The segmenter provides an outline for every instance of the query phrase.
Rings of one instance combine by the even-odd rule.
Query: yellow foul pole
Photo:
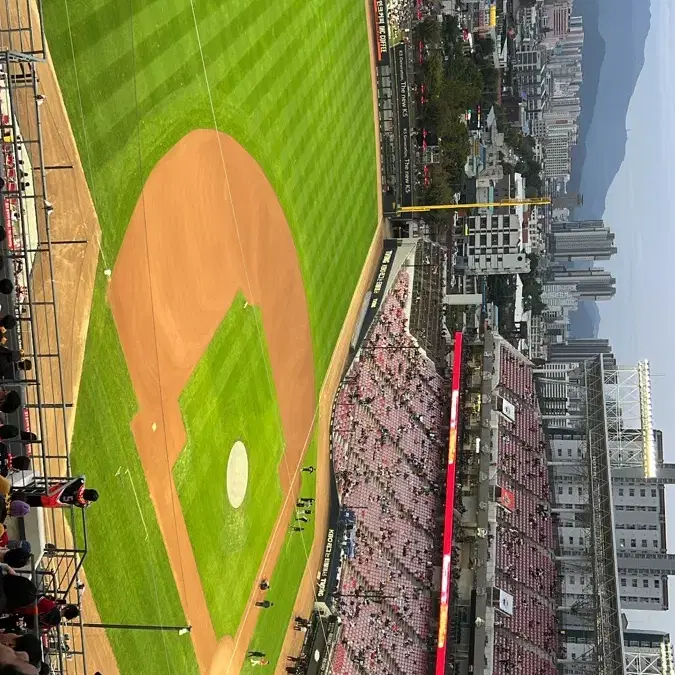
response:
[[[433,205],[421,205],[406,207],[398,207],[398,214],[425,212],[443,210],[452,210],[482,208],[495,208],[513,206],[530,206],[547,205],[551,204],[550,198],[533,198],[520,200],[514,199],[492,202],[469,203]]]

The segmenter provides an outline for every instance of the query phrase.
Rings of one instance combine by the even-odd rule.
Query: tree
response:
[[[537,270],[538,270],[540,258],[537,254],[533,253],[528,253],[527,257],[530,262],[530,275],[534,276]]]
[[[418,39],[425,43],[426,46],[430,48],[437,47],[441,44],[441,25],[439,21],[433,17],[429,16],[415,26],[415,34]]]
[[[541,299],[534,297],[532,301],[531,311],[533,316],[540,316],[547,306]]]
[[[475,52],[477,56],[483,59],[490,59],[490,63],[492,63],[492,55],[494,51],[495,44],[493,39],[488,35],[481,38],[477,38],[474,42]]]
[[[446,171],[442,165],[432,165],[430,168],[430,184],[423,191],[422,196],[424,204],[440,204],[451,203],[453,196],[453,192],[451,188],[451,182]]]
[[[441,38],[443,45],[454,45],[461,37],[461,33],[457,19],[455,16],[443,15],[443,19],[441,29]]]

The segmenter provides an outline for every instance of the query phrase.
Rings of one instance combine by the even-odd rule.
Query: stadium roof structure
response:
[[[623,675],[625,662],[618,576],[618,567],[614,536],[614,524],[608,414],[608,402],[605,397],[605,385],[615,383],[614,369],[606,370],[603,357],[599,355],[596,359],[585,362],[581,367],[579,386],[584,404],[587,447],[591,535],[590,540],[590,555],[592,562],[592,580],[594,593],[589,597],[590,607],[595,623],[595,634],[594,657],[586,660],[590,671],[602,675]]]

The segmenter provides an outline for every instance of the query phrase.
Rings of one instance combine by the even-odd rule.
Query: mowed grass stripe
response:
[[[325,180],[328,171],[334,172],[334,177],[345,187],[350,186],[351,172],[355,151],[360,148],[357,144],[358,138],[351,137],[348,142],[352,151],[345,152],[346,166],[336,167],[335,157],[340,155],[340,146],[344,146],[345,141],[343,136],[336,134],[331,137],[328,133],[330,118],[327,114],[316,129],[317,136],[332,138],[329,146],[323,148],[318,157],[306,154],[297,166],[297,170],[285,187],[290,193],[297,187],[301,195],[306,192],[315,193],[316,187],[313,183]],[[314,101],[309,97],[302,99],[308,116],[319,115],[321,108],[321,102]],[[355,115],[358,108],[358,99],[355,97],[340,105],[347,115]],[[289,144],[287,152],[289,156],[300,155],[300,144],[302,144],[302,136],[295,136],[293,143]],[[319,204],[312,200],[311,211],[306,214],[306,218],[313,218],[315,210],[324,209],[331,209],[337,204],[329,203]],[[346,86],[351,86],[351,81],[347,73],[344,73]],[[332,191],[332,198],[335,198],[336,192]]]
[[[341,166],[334,161],[337,155],[344,153],[348,162],[352,161],[354,150],[360,147],[353,142],[357,140],[352,135],[349,139],[348,150],[340,152],[340,146],[345,146],[345,137],[342,132],[331,136],[327,133],[331,118],[328,114],[320,116],[321,103],[312,100],[311,96],[303,100],[308,115],[316,115],[321,121],[317,129],[317,134],[321,137],[331,138],[331,145],[324,149],[329,151],[320,153],[317,165],[316,159],[309,155],[297,167],[301,170],[296,172],[287,186],[290,191],[298,182],[304,191],[310,190],[314,194],[315,188],[309,181],[324,181],[329,167],[335,178],[345,185],[351,176],[349,166]],[[335,99],[335,107],[344,110],[346,120],[355,115],[359,104],[358,96],[354,95],[345,102]],[[355,71],[351,68],[349,72],[339,71],[338,76],[343,78],[347,89],[354,91],[356,84]],[[299,154],[299,145],[302,141],[302,137],[295,136],[295,143],[289,144],[285,153],[291,156]],[[314,216],[314,209],[331,209],[336,205],[331,203],[318,203],[312,199],[312,210],[307,215],[308,219]],[[333,189],[332,198],[336,194]],[[349,131],[345,127],[344,132]],[[352,78],[348,77],[351,72]]]
[[[272,84],[279,93],[285,93],[290,100],[287,107],[289,114],[288,124],[292,127],[301,124],[313,124],[322,127],[330,122],[331,117],[327,114],[316,116],[317,106],[325,105],[327,101],[334,100],[337,110],[337,96],[326,87],[318,87],[317,83],[325,80],[330,76],[340,80],[345,90],[345,83],[342,79],[346,70],[353,70],[352,65],[347,58],[343,59],[340,68],[334,68],[331,73],[319,65],[315,68],[309,69],[316,59],[314,50],[310,50],[307,59],[299,62],[297,68],[290,73],[291,80],[284,80],[284,87],[280,83]],[[272,121],[275,116],[274,108],[270,107],[263,115],[260,121],[261,129],[269,129]],[[297,154],[297,145],[289,144],[282,152],[282,161],[288,161]],[[317,36],[316,44],[319,45],[330,37],[331,31],[329,26],[325,26],[325,30]],[[293,134],[297,142],[301,144],[304,134]],[[313,71],[313,75],[309,78],[307,73]],[[324,136],[324,128],[318,131]],[[343,10],[344,16],[348,15]]]
[[[77,55],[83,57],[82,65],[87,66],[84,57],[89,56],[87,52],[98,45],[105,47],[106,38],[118,39],[121,33],[129,34],[129,18],[131,5],[129,1],[105,0],[47,0],[43,3],[47,12],[52,11],[57,4],[60,8],[62,21],[49,26],[49,43],[53,56],[57,54],[51,47],[52,42],[57,50],[69,43],[71,30],[77,41]],[[147,0],[142,7],[136,7],[136,14],[141,22],[156,26],[159,9],[166,10],[167,0]],[[66,4],[70,18],[70,32],[65,19]],[[91,65],[95,65],[98,59],[94,58]]]
[[[190,79],[184,76],[183,64],[188,64],[188,70],[194,73],[194,63],[201,60],[198,41],[196,36],[191,8],[178,0],[184,6],[179,12],[150,31],[142,29],[146,24],[141,17],[134,16],[134,35],[135,57],[139,80],[154,84],[145,91],[139,90],[139,106],[142,112],[153,106],[152,102],[162,98],[156,94],[162,86],[171,92]],[[200,24],[200,35],[205,56],[212,52],[222,61],[225,46],[235,54],[241,40],[234,24],[239,22],[264,21],[264,12],[259,12],[256,5],[251,5],[222,26],[216,35],[206,41],[202,29],[204,25],[210,26],[217,7],[212,7],[203,17],[204,24]],[[120,81],[115,76],[120,70],[126,72],[135,58],[130,49],[131,42],[130,25],[126,24],[115,36],[106,38],[124,44],[129,42],[129,50],[90,79],[80,83],[86,88],[104,92],[105,100],[115,105],[114,96],[126,96],[122,86],[109,86],[110,82]],[[94,113],[100,101],[90,100],[85,107],[85,114]],[[133,96],[133,81],[126,81],[127,86]],[[228,36],[237,35],[238,39],[227,41]],[[102,43],[95,48],[106,48]],[[250,27],[254,31],[256,26],[254,22]]]
[[[194,80],[195,63],[202,63],[191,14],[188,6],[188,11],[183,13],[186,20],[179,33],[173,35],[163,30],[159,32],[160,38],[166,36],[166,43],[161,42],[156,46],[157,34],[152,34],[140,42],[135,41],[137,74],[138,82],[149,82],[153,86],[138,88],[138,104],[140,116],[144,117],[164,98]],[[206,60],[210,86],[217,86],[219,81],[225,77],[228,70],[224,67],[229,51],[235,47],[230,42],[229,49],[224,50],[225,36],[235,34],[228,24],[207,42],[201,42],[205,55],[211,52],[218,54],[217,58]],[[135,100],[131,102],[132,109],[126,115],[115,118],[108,113],[109,119],[114,125],[114,129],[121,125],[127,127],[132,121],[131,117],[136,115]],[[251,58],[252,54],[244,54],[228,69],[240,77],[244,63]],[[99,73],[96,80],[92,83],[94,87],[107,81],[111,72],[115,72],[116,64]],[[120,97],[134,96],[133,81],[127,83],[128,92],[121,91],[117,92]],[[118,60],[121,67],[134,58],[130,50]],[[195,85],[205,86],[203,72],[199,72]],[[255,18],[264,24],[263,18],[252,13],[250,18]],[[295,9],[299,8],[302,4],[301,0],[295,0]],[[124,109],[110,101],[115,109]],[[101,141],[106,144],[110,141],[106,138]],[[255,22],[250,28],[256,30]],[[139,23],[134,19],[134,28]],[[116,132],[108,131],[108,136]]]
[[[269,132],[273,124],[281,123],[284,127],[297,126],[297,111],[304,111],[305,94],[312,96],[313,100],[326,102],[332,99],[328,86],[316,87],[317,82],[324,80],[331,75],[322,64],[321,52],[311,43],[313,37],[310,30],[309,36],[302,36],[310,41],[310,47],[307,51],[307,58],[299,62],[290,81],[276,81],[272,86],[275,93],[291,92],[295,94],[301,94],[302,98],[294,95],[290,106],[287,106],[280,110],[275,106],[269,106],[266,112],[261,111],[262,119],[259,119],[260,130],[265,133]],[[319,39],[313,42],[318,46],[331,35],[330,27],[324,24],[322,33]],[[320,9],[330,7],[330,1],[326,0]],[[312,72],[312,78],[311,82],[307,80],[308,70]],[[311,68],[308,67],[318,60],[317,67]],[[283,146],[276,150],[283,152]],[[298,105],[302,100],[303,106]],[[337,74],[332,72],[333,77]]]
[[[272,91],[277,89],[280,82],[271,66],[274,61],[289,63],[290,68],[284,73],[284,91],[285,97],[293,96],[297,91],[291,85],[294,73],[300,68],[305,69],[306,76],[310,71],[312,64],[317,62],[313,47],[319,45],[328,37],[328,33],[310,30],[315,23],[306,3],[294,3],[286,14],[283,21],[270,25],[269,30],[251,45],[249,53],[242,56],[236,65],[240,65],[243,58],[255,58],[257,62],[256,69],[263,75],[253,86],[241,81],[235,84],[232,95],[237,99],[241,97],[245,100],[242,107],[246,110],[256,108],[263,109],[275,101],[276,97],[272,96]],[[271,37],[282,42],[283,48],[280,52],[268,49]],[[294,54],[306,54],[304,59],[292,58]],[[285,39],[285,34],[291,35],[292,39]],[[338,18],[348,13],[343,10]]]
[[[342,223],[358,217],[358,211],[364,208],[364,203],[349,198],[348,183],[338,183],[336,178],[336,188],[330,201],[322,206],[329,209],[342,207],[343,216],[340,223],[336,222],[331,234],[336,237],[333,247],[325,245],[325,242],[321,243],[314,240],[311,251],[314,256],[318,255],[322,257],[325,264],[328,256],[335,256],[341,260],[348,251],[351,256],[354,250],[359,250],[359,246],[367,246],[370,240],[372,231],[365,230],[360,237],[353,239],[337,238],[337,233],[343,233],[344,227]],[[335,295],[328,298],[328,306],[324,305],[322,315],[324,321],[333,315],[334,301],[338,300],[339,296]],[[323,283],[328,286],[335,281],[327,276],[322,279],[317,279],[317,283]],[[339,271],[332,265],[328,265],[323,268],[329,272],[334,270],[339,276]],[[375,172],[371,173],[367,180],[375,185]],[[371,146],[373,153],[375,146]],[[354,155],[358,155],[355,150]]]
[[[100,93],[97,97],[89,96],[83,102],[83,110],[86,117],[94,116],[102,105],[111,105],[123,111],[118,102],[129,100],[129,105],[135,106],[133,72],[136,65],[136,75],[145,77],[149,73],[157,73],[153,79],[158,85],[174,75],[185,62],[198,56],[198,44],[196,40],[193,26],[186,20],[192,16],[187,10],[173,17],[162,30],[145,35],[139,35],[135,19],[133,38],[134,52],[131,48],[132,39],[131,26],[127,23],[127,30],[116,38],[130,46],[104,69],[84,73],[80,80],[80,86],[85,90]],[[111,118],[108,111],[103,110],[102,115],[110,122]],[[120,73],[132,73],[131,77],[120,77]],[[172,72],[169,67],[176,67]]]
[[[332,143],[319,156],[318,165],[315,157],[306,154],[304,161],[298,164],[298,170],[286,187],[290,192],[297,183],[302,195],[307,192],[311,195],[316,194],[316,183],[332,178],[334,186],[338,180],[346,190],[349,186],[346,179],[352,175],[350,172],[355,150],[360,148],[358,144],[354,145],[350,144],[346,154],[348,166],[341,166],[334,160],[339,154],[339,147],[345,145],[344,136],[335,134],[332,138]],[[343,204],[344,193],[333,190],[331,194],[331,201],[327,203],[310,199],[310,210],[306,215],[307,219],[312,219],[317,211],[330,210]],[[353,115],[358,105],[358,96],[347,100],[347,109],[339,101],[335,105],[345,109],[347,118]],[[319,136],[325,137],[330,123],[330,116],[326,115],[319,118],[323,120],[317,131]],[[313,105],[311,97],[304,100],[309,114],[320,113],[320,102]],[[299,145],[288,144],[288,152],[290,156],[299,154]],[[346,79],[347,88],[352,86],[351,80]],[[308,239],[311,239],[311,231],[305,230]],[[301,143],[302,137],[295,136],[296,142]],[[328,175],[328,170],[333,175]]]

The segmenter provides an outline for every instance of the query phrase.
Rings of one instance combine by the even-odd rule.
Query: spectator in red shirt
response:
[[[51,508],[60,508],[66,506],[75,506],[81,508],[85,508],[97,501],[99,496],[97,490],[85,488],[85,477],[81,476],[68,482],[50,487],[45,491],[22,491],[15,493],[17,498],[34,507]]]
[[[35,604],[16,609],[16,613],[25,617],[38,616],[39,623],[41,628],[47,630],[58,625],[64,617],[67,620],[73,620],[79,616],[79,609],[76,605],[70,604],[66,604],[61,600],[56,600],[47,596],[41,596]]]

